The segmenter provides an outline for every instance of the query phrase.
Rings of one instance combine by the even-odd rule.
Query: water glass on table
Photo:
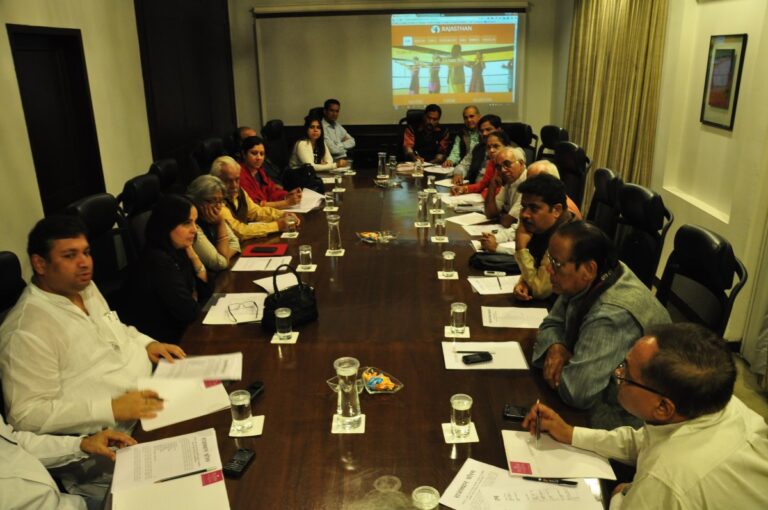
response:
[[[455,252],[449,251],[444,251],[442,254],[443,267],[442,272],[444,277],[448,278],[454,275],[454,267]]]
[[[460,302],[453,302],[450,307],[450,312],[451,316],[450,320],[451,332],[455,334],[463,334],[466,327],[466,318],[467,304]]]
[[[252,417],[251,398],[249,391],[245,390],[236,390],[229,394],[233,424],[236,431],[241,432],[249,429],[252,425],[250,418]]]
[[[299,245],[299,267],[303,269],[309,269],[312,264],[312,249],[311,245]]]
[[[467,437],[470,433],[471,425],[471,408],[474,400],[469,395],[463,394],[455,394],[450,398],[451,410],[451,427],[454,437],[459,438]]]
[[[275,309],[275,316],[276,332],[279,340],[285,341],[291,339],[292,332],[291,309],[286,307]]]

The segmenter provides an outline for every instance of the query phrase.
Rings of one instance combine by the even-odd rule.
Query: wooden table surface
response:
[[[540,370],[522,371],[445,370],[442,355],[443,327],[448,323],[450,303],[457,301],[468,303],[468,323],[473,341],[520,341],[529,360],[536,331],[482,327],[480,305],[503,306],[518,305],[510,295],[483,296],[473,293],[466,276],[482,274],[466,265],[472,250],[464,229],[448,222],[449,244],[432,244],[428,238],[434,230],[414,228],[417,184],[408,176],[401,188],[385,190],[373,186],[373,171],[359,171],[355,177],[345,177],[340,209],[344,257],[324,257],[327,246],[326,214],[318,210],[303,215],[299,239],[281,240],[276,235],[264,242],[286,242],[294,265],[298,264],[298,245],[311,244],[318,271],[301,275],[317,290],[319,320],[301,328],[297,345],[273,345],[258,324],[230,326],[203,326],[199,321],[188,329],[181,344],[189,355],[244,352],[243,380],[228,384],[227,391],[246,387],[252,380],[264,381],[264,393],[252,402],[254,415],[266,415],[263,436],[239,440],[227,437],[232,418],[227,410],[148,433],[140,431],[137,436],[141,442],[215,427],[223,462],[230,458],[238,446],[255,450],[255,459],[241,480],[226,480],[232,509],[305,509],[410,508],[410,491],[424,484],[443,492],[468,457],[500,467],[506,466],[500,430],[518,427],[501,419],[503,404],[531,405],[539,397],[574,424],[586,424],[586,415],[561,404],[557,395],[544,384]],[[331,435],[331,422],[337,400],[325,381],[334,376],[333,361],[340,356],[355,356],[363,366],[377,366],[404,382],[404,388],[394,395],[361,395],[361,408],[367,419],[364,435]],[[451,394],[462,392],[473,396],[472,418],[478,430],[479,444],[445,445],[440,424],[449,421]],[[217,278],[218,292],[258,292],[252,281],[269,273],[227,272]],[[443,281],[437,279],[443,249],[455,251],[460,280]],[[367,245],[357,239],[355,231],[391,230],[398,238],[387,244]],[[382,476],[398,477],[400,489],[386,494],[375,490],[374,483]]]

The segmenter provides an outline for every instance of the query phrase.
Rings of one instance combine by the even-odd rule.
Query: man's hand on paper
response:
[[[104,430],[87,437],[83,438],[80,444],[80,449],[85,453],[101,455],[106,457],[115,462],[116,454],[110,447],[114,447],[121,448],[137,444],[136,440],[128,435],[108,428]]]
[[[146,348],[149,358],[152,363],[157,363],[161,357],[165,359],[170,363],[174,363],[174,358],[182,359],[186,357],[185,352],[178,345],[163,343],[155,341],[147,345]]]
[[[564,367],[569,361],[573,355],[564,344],[557,343],[550,346],[547,351],[543,371],[543,375],[545,380],[551,388],[555,389],[559,387],[561,379],[561,374]]]
[[[124,421],[148,418],[156,418],[157,412],[163,409],[163,401],[157,393],[151,390],[129,391],[117,399],[112,399],[112,408],[113,416],[116,421]]]
[[[572,442],[574,428],[563,420],[554,410],[540,403],[536,403],[531,408],[522,423],[523,428],[527,428],[532,435],[536,435],[536,419],[537,411],[540,412],[541,422],[541,432],[547,432],[556,440],[562,443],[570,445]]]

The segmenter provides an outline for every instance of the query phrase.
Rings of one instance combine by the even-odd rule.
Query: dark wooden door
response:
[[[61,211],[69,204],[88,195],[105,191],[104,181],[80,30],[12,25],[7,26],[15,66],[42,205],[46,215]],[[11,172],[27,172],[31,169],[15,168]]]

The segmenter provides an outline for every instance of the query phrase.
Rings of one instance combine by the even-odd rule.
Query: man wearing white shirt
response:
[[[763,419],[732,395],[736,374],[736,368],[726,342],[704,327],[693,324],[674,324],[654,327],[650,333],[638,340],[614,373],[620,405],[646,423],[642,428],[621,427],[611,431],[572,427],[548,407],[540,404],[533,407],[522,424],[534,433],[537,411],[541,417],[541,429],[557,440],[637,467],[633,482],[619,484],[613,492],[610,509],[641,509],[768,508],[768,493],[765,489],[768,478],[768,427]]]
[[[323,116],[322,125],[323,123],[324,138],[326,145],[330,151],[334,161],[346,159],[348,156],[347,152],[355,147],[355,140],[337,120],[340,112],[340,102],[335,99],[327,99],[324,104]]]
[[[508,228],[518,221],[521,207],[521,195],[518,190],[519,185],[527,179],[525,153],[520,147],[504,147],[496,156],[496,165],[497,171],[487,189],[484,208],[485,214],[489,219],[498,218],[499,223]]]

